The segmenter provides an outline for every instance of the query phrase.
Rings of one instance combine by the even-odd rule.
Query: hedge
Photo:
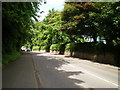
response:
[[[39,46],[33,46],[32,50],[39,50]]]
[[[3,66],[9,63],[10,62],[14,61],[22,54],[20,52],[16,51],[13,52],[9,54],[3,54],[2,57],[2,64]]]
[[[67,45],[66,43],[65,50],[68,51],[75,51],[76,47],[76,44],[74,43],[68,43]]]
[[[72,51],[78,52],[91,53],[102,53],[102,54],[106,52],[111,53],[118,54],[119,52],[119,50],[120,46],[111,46],[104,44],[101,42],[96,43],[92,42],[80,43],[75,43],[74,42],[66,44],[65,49],[66,51],[70,51],[74,52]]]
[[[48,46],[42,46],[41,45],[40,50],[44,50],[49,51],[50,49],[50,45],[46,45]]]
[[[63,43],[57,43],[59,44],[54,44],[50,46],[50,50],[55,51],[64,51],[65,49],[65,44]]]
[[[55,51],[59,51],[60,49],[60,45],[62,44],[54,44],[50,46],[50,50]]]

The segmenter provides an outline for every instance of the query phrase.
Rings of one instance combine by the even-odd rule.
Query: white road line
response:
[[[95,75],[84,69],[80,67],[82,70],[83,71],[91,75],[100,79],[104,81],[112,84],[118,87],[118,84],[116,84],[103,78]],[[74,67],[76,66],[72,65],[70,65]]]
[[[86,73],[87,73],[91,75],[100,79],[104,81],[112,84],[118,87],[118,84],[112,82],[101,77],[95,75],[84,69],[80,67],[82,70],[83,71]],[[74,68],[75,68],[77,67],[73,65],[69,65],[72,66]],[[41,54],[43,55],[41,56],[46,56],[46,53],[45,55]]]

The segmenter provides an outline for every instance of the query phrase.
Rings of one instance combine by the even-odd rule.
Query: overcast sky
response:
[[[48,2],[45,4],[43,4],[39,6],[40,10],[40,11],[44,11],[44,13],[40,14],[39,14],[40,12],[37,14],[40,15],[42,17],[38,18],[41,22],[42,21],[48,13],[48,11],[52,9],[53,7],[55,10],[62,11],[64,7],[64,1],[66,0],[45,0]]]

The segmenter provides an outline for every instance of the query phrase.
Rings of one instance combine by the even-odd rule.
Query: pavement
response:
[[[80,58],[67,57],[63,55],[54,55],[49,53],[43,52],[39,52],[35,51],[35,52],[24,53],[18,60],[7,65],[3,70],[3,88],[84,88],[81,90],[97,90],[100,88],[105,88],[105,90],[107,90],[107,88],[110,90],[118,90],[118,67],[113,66],[111,65],[101,64],[93,62],[87,60],[79,59]]]
[[[23,53],[25,54],[21,55],[21,57],[17,58],[19,59],[15,61],[10,63],[3,69],[2,74],[2,88],[38,88],[38,87],[35,75],[34,67],[32,62],[32,58],[31,54],[27,53]]]

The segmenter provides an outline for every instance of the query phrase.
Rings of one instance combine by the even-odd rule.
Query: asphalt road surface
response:
[[[33,60],[35,71],[37,74],[38,79],[39,77],[39,82],[43,88],[118,88],[118,68],[110,65],[101,64],[93,62],[86,60],[70,57],[69,57],[62,55],[54,55],[49,53],[41,52],[31,52],[33,59]]]
[[[2,79],[3,83],[2,83],[3,88],[82,88],[82,90],[96,90],[96,88],[109,88],[104,90],[117,90],[118,86],[118,68],[110,65],[101,64],[89,61],[90,60],[85,60],[71,57],[67,57],[63,55],[54,55],[49,53],[43,52],[27,52],[29,53],[25,53],[15,61],[10,63],[4,68],[3,69]]]

